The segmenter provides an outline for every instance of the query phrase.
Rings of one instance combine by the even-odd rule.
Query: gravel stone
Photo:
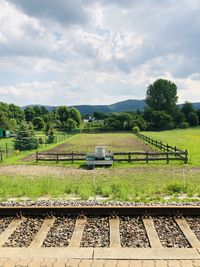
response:
[[[72,236],[74,230],[76,219],[71,217],[67,217],[61,216],[63,217],[57,217],[54,224],[51,228],[46,237],[43,243],[43,247],[64,247],[68,246],[70,240]]]
[[[124,202],[116,201],[104,202],[95,200],[81,201],[70,201],[50,200],[46,200],[34,201],[26,200],[28,201],[24,201],[18,202],[14,201],[0,202],[0,206],[50,206],[100,206],[139,206],[161,206],[159,207],[166,206],[176,206],[180,207],[185,206],[200,206],[200,202],[182,202],[162,203],[153,203],[133,202]]]
[[[29,246],[36,235],[42,224],[43,223],[43,219],[41,218],[26,218],[24,222],[23,221],[19,227],[17,227],[17,228],[9,238],[7,242],[2,246],[4,247],[27,247]]]
[[[155,217],[153,218],[156,230],[160,239],[161,243],[164,247],[185,248],[190,248],[190,246],[187,240],[183,234],[181,230],[176,223],[172,217],[168,217],[158,216],[160,217]]]
[[[186,219],[190,227],[200,241],[200,217],[186,217]]]
[[[121,246],[124,247],[143,248],[151,247],[150,246],[149,241],[147,236],[145,228],[141,217],[134,217],[124,216],[120,218],[120,228]]]
[[[0,216],[0,234],[8,227],[11,222],[13,218],[11,217],[7,217],[1,218]]]
[[[81,247],[109,247],[110,240],[109,235],[109,218],[107,217],[96,217],[94,218],[88,218],[87,223],[85,226],[81,242]]]

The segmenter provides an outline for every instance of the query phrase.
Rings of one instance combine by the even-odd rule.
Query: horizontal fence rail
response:
[[[173,152],[167,151],[169,152],[154,152],[144,151],[142,152],[117,152],[113,153],[113,161],[118,162],[145,162],[147,163],[151,161],[165,161],[168,163],[175,160],[178,161],[183,161],[185,164],[187,156],[185,151],[177,151],[176,154]],[[85,161],[86,159],[87,154],[85,153],[74,153],[73,151],[70,153],[42,153],[36,152],[36,161],[51,161],[60,162],[64,161],[68,162],[81,161]]]
[[[150,144],[157,147],[158,148],[165,151],[169,154],[169,152],[173,153],[173,154],[177,161],[179,159],[184,161],[184,163],[187,163],[188,161],[188,152],[187,150],[183,150],[179,149],[175,146],[174,147],[169,145],[170,144],[165,144],[161,141],[156,140],[146,136],[140,133],[135,133],[138,137]]]

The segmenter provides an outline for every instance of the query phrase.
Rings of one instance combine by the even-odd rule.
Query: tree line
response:
[[[99,131],[129,131],[133,130],[154,131],[167,130],[177,128],[186,128],[196,126],[198,126],[200,121],[200,110],[195,110],[192,104],[187,102],[180,107],[176,104],[178,99],[177,92],[177,86],[171,81],[163,79],[158,79],[147,87],[146,98],[146,107],[144,111],[112,113],[96,112],[87,115],[93,120],[88,122],[83,123],[80,112],[75,108],[70,108],[66,106],[55,107],[51,112],[43,106],[29,106],[23,109],[16,105],[0,102],[0,128],[10,131],[17,134],[15,142],[15,148],[21,150],[37,148],[38,144],[34,135],[34,130],[39,131],[43,129],[48,137],[47,142],[54,143],[54,130],[58,130],[64,132],[68,132],[77,128],[87,131],[95,130]]]
[[[173,82],[163,79],[158,79],[147,87],[146,97],[145,101],[147,106],[143,112],[138,111],[136,112],[108,113],[99,112],[95,112],[91,115],[95,120],[99,120],[99,126],[96,122],[96,128],[103,130],[111,131],[130,130],[136,127],[138,130],[149,131],[155,131],[168,130],[176,128],[186,128],[191,127],[198,126],[200,122],[200,110],[195,110],[192,104],[193,103],[185,102],[181,107],[177,105],[178,98],[177,93],[177,86]],[[94,127],[95,129],[95,123],[93,123]],[[88,126],[87,124],[86,131]]]

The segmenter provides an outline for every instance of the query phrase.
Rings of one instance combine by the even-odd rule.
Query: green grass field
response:
[[[64,171],[62,167],[59,172],[59,167],[55,170],[51,170],[54,175],[39,175],[33,168],[30,175],[2,174],[0,176],[0,198],[5,200],[11,197],[19,198],[28,197],[32,199],[36,199],[40,197],[55,198],[63,199],[64,198],[70,199],[77,197],[83,200],[91,198],[95,199],[95,196],[107,198],[107,200],[129,201],[142,202],[156,202],[187,201],[196,201],[200,196],[200,184],[199,182],[200,174],[185,167],[184,169],[174,168],[165,165],[165,167],[153,168],[138,168],[134,167],[127,169],[117,169],[113,168],[107,169],[97,169],[93,171],[77,170],[76,172],[72,170]],[[56,170],[57,175],[54,174]]]
[[[0,197],[2,201],[13,197],[19,199],[25,197],[36,199],[40,197],[63,199],[74,199],[72,198],[86,199],[102,197],[108,200],[112,200],[142,202],[146,202],[196,201],[200,201],[200,185],[199,181],[200,177],[200,157],[199,153],[200,149],[200,128],[194,128],[192,129],[167,131],[161,132],[144,132],[144,134],[171,145],[175,145],[181,149],[188,149],[189,153],[189,164],[176,163],[164,164],[160,162],[156,163],[132,163],[114,163],[114,166],[110,168],[97,168],[93,171],[89,171],[81,167],[81,164],[68,164],[64,163],[60,164],[53,163],[40,163],[26,162],[30,166],[20,166],[24,162],[18,161],[31,152],[25,152],[17,157],[18,162],[13,158],[8,159],[7,165],[0,167]],[[109,133],[107,134],[80,134],[72,136],[68,139],[58,144],[54,144],[47,148],[49,151],[65,152],[70,151],[84,152],[93,151],[96,145],[105,145],[109,151],[136,151],[150,149],[142,141],[131,133]],[[16,165],[9,166],[9,164],[18,164],[18,170]],[[3,168],[7,168],[7,172],[3,172]],[[43,168],[47,168],[48,171],[43,172]],[[26,172],[22,168],[26,167]],[[37,172],[34,168],[37,167]]]
[[[189,154],[189,164],[200,166],[200,127],[195,127],[197,128],[182,129],[178,129],[169,131],[153,132],[143,132],[144,135],[151,137],[155,139],[164,142],[166,145],[167,143],[170,145],[175,146],[180,149],[184,150],[187,149]]]

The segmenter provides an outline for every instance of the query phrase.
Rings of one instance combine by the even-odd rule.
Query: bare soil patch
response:
[[[72,138],[68,139],[65,143],[57,146],[52,149],[47,150],[44,152],[55,153],[71,153],[72,151],[75,153],[84,153],[93,152],[96,146],[100,145],[105,146],[107,151],[116,152],[120,152],[143,151],[155,151],[153,148],[147,145],[137,137],[131,133],[99,133],[95,134],[81,134],[77,135]],[[21,161],[35,161],[35,154],[26,157]]]

